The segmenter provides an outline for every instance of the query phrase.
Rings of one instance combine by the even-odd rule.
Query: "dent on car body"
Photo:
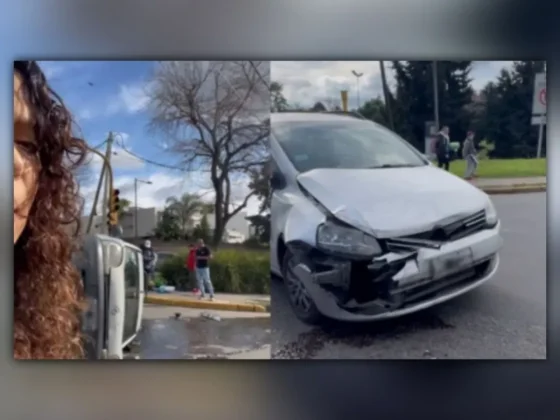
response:
[[[294,243],[304,243],[310,246],[316,246],[316,241],[317,227],[326,220],[327,215],[311,202],[304,198],[296,201],[294,205],[290,209],[286,219],[283,235],[285,243],[289,246]]]
[[[404,168],[397,171],[371,170],[317,169],[298,175],[297,180],[303,191],[319,203],[330,213],[345,223],[355,227],[362,231],[378,238],[402,237],[421,231],[430,230],[450,217],[461,217],[484,208],[488,199],[483,192],[453,175],[447,174],[442,178],[439,169],[427,167]]]
[[[304,252],[307,258],[299,262],[294,272],[311,293],[322,312],[339,319],[351,319],[377,317],[382,317],[408,310],[405,306],[406,301],[414,300],[415,294],[419,296],[430,293],[459,282],[472,276],[472,272],[456,275],[452,282],[448,282],[444,285],[434,280],[446,280],[444,275],[425,278],[425,270],[420,269],[420,264],[426,264],[426,254],[437,252],[444,243],[420,238],[400,236],[382,239],[384,253],[369,260],[358,262],[316,251],[316,228],[327,219],[336,219],[375,237],[377,232],[370,227],[360,212],[344,204],[331,211],[302,187],[304,194],[309,200],[300,202],[292,208],[287,220],[285,234],[286,244],[290,247],[294,244],[306,243],[310,248],[295,247],[294,252]],[[466,216],[465,212],[435,221],[431,228],[436,229],[440,226],[446,226]],[[369,279],[361,285],[370,289],[357,300],[356,283],[352,284],[354,278]],[[409,290],[414,291],[407,296]]]

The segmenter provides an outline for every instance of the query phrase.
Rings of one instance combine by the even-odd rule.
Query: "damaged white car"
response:
[[[418,151],[394,133],[368,120],[330,113],[289,112],[271,114],[271,149],[272,157],[271,180],[271,271],[283,278],[294,313],[303,322],[315,324],[326,318],[350,321],[368,321],[395,317],[421,310],[468,292],[490,279],[497,271],[502,241],[498,217],[490,199],[484,192],[456,176],[435,167]]]

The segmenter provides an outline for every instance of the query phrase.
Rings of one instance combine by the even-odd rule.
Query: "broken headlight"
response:
[[[371,236],[364,233],[356,229],[338,224],[331,221],[327,221],[319,226],[317,232],[317,244],[318,248],[326,252],[352,258],[369,258],[382,253],[382,250],[377,240]]]
[[[495,227],[498,223],[498,218],[497,213],[490,199],[489,198],[485,209],[486,221],[486,225],[491,228]]]

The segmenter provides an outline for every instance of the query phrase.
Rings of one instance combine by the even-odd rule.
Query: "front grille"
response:
[[[437,228],[406,237],[407,239],[428,240],[428,241],[443,242],[454,241],[478,232],[484,229],[486,221],[486,215],[484,209],[473,214],[443,226],[438,226]]]
[[[390,292],[392,296],[401,295],[402,303],[406,305],[417,303],[427,298],[431,295],[435,295],[439,293],[445,293],[446,290],[456,287],[465,286],[478,280],[488,273],[493,263],[493,258],[487,260],[481,261],[474,266],[448,276],[436,281],[420,282],[416,285],[410,285],[402,289],[397,287]]]

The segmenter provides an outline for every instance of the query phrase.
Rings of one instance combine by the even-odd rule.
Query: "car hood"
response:
[[[375,236],[381,238],[409,235],[432,229],[437,225],[484,209],[488,202],[488,196],[476,187],[456,176],[429,165],[423,167],[372,169],[316,169],[299,175],[297,179],[301,187],[305,190],[338,219]]]

